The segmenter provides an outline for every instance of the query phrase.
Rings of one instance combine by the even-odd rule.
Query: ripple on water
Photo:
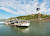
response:
[[[50,36],[50,21],[49,23],[47,22],[40,22],[36,21],[35,23],[35,21],[31,21],[30,24],[30,26],[26,28],[22,27],[11,26],[9,25],[0,24],[0,36]]]

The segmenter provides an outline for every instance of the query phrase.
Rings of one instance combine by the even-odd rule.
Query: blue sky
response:
[[[25,15],[34,14],[40,13],[50,15],[50,0],[0,0],[0,19],[7,19],[13,17],[21,16]],[[36,9],[38,4],[39,4],[40,9],[41,10],[37,12]]]
[[[6,11],[0,9],[0,19],[5,19],[3,18],[7,19],[11,17],[15,17],[18,16],[18,15],[6,12]]]

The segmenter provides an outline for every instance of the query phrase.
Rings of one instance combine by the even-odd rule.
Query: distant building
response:
[[[50,18],[45,18],[45,20],[50,20]]]

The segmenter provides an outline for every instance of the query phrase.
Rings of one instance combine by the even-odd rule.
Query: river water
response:
[[[2,23],[0,23],[0,36],[50,36],[50,21],[45,22],[37,21],[32,21],[31,20],[30,25],[29,27],[19,27],[15,26],[5,25]]]

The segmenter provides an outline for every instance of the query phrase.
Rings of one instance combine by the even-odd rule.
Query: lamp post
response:
[[[38,20],[41,20],[41,15],[42,14],[38,13]],[[39,5],[37,5],[37,7],[36,11],[39,12],[40,10]]]

